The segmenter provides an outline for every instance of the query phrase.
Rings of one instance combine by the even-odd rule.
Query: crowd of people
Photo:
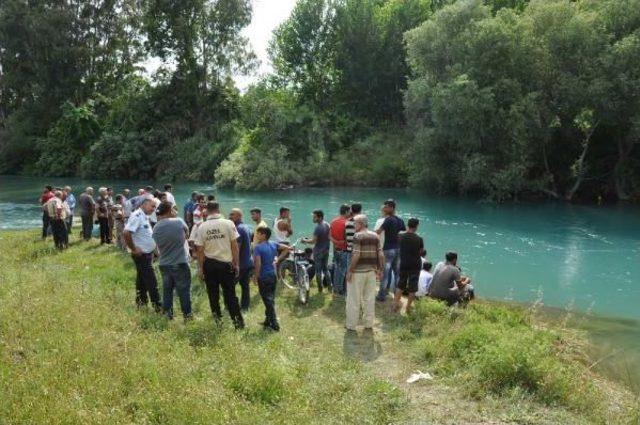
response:
[[[166,184],[162,192],[149,186],[139,190],[135,197],[128,188],[117,194],[109,187],[99,187],[97,197],[89,186],[76,199],[70,187],[58,188],[46,186],[40,200],[43,209],[42,238],[53,236],[55,247],[62,250],[67,248],[75,214],[81,217],[81,240],[90,241],[95,224],[99,225],[100,244],[113,244],[124,252],[129,252],[136,267],[135,300],[139,307],[150,305],[158,312],[173,318],[173,296],[177,294],[184,319],[189,321],[193,316],[191,303],[192,265],[205,285],[212,314],[217,323],[222,320],[220,291],[227,311],[236,329],[245,327],[243,316],[250,307],[250,281],[256,283],[265,308],[264,327],[275,331],[280,329],[275,308],[275,294],[278,281],[283,278],[277,266],[294,252],[292,237],[294,233],[290,208],[282,206],[271,228],[263,218],[261,209],[254,208],[249,211],[253,227],[245,223],[242,209],[232,208],[225,218],[214,195],[194,192],[185,204],[180,219],[172,185]],[[392,309],[398,313],[402,308],[402,298],[406,297],[406,312],[410,311],[415,298],[429,296],[451,305],[464,305],[475,295],[470,279],[462,275],[456,252],[446,252],[445,259],[434,267],[428,259],[423,238],[418,235],[419,219],[410,217],[406,222],[396,214],[396,201],[389,199],[383,202],[379,216],[372,229],[360,203],[340,205],[337,217],[328,222],[322,209],[312,211],[313,234],[299,239],[309,247],[310,278],[315,277],[318,293],[329,290],[337,297],[346,297],[346,329],[353,332],[361,322],[367,330],[373,328],[376,302],[384,303],[391,292],[393,298]],[[162,278],[162,296],[159,291],[153,263],[157,262]],[[236,285],[240,286],[240,300],[236,294]]]

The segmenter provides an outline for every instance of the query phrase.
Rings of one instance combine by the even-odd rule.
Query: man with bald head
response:
[[[84,192],[80,195],[78,200],[78,204],[80,208],[80,213],[82,224],[82,236],[85,241],[90,240],[92,234],[93,228],[93,219],[95,211],[95,203],[93,196],[94,191],[92,187],[87,187]]]
[[[239,273],[237,277],[237,281],[240,285],[241,289],[241,299],[240,303],[241,309],[245,312],[250,308],[250,286],[249,284],[252,271],[254,266],[251,254],[251,233],[249,227],[242,221],[243,215],[242,210],[234,207],[229,215],[229,219],[235,223],[239,236],[237,239],[239,248]]]

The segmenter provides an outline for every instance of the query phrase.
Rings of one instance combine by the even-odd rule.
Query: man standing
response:
[[[111,210],[114,219],[115,235],[115,243],[117,248],[126,253],[126,245],[123,238],[123,234],[125,225],[124,206],[124,197],[121,193],[115,196],[115,202]]]
[[[416,234],[419,223],[418,218],[409,218],[407,232],[399,234],[398,241],[400,261],[398,286],[394,295],[394,310],[399,311],[401,307],[401,297],[404,295],[408,297],[406,311],[409,312],[417,291],[422,263],[422,259],[421,255],[424,248],[424,243],[422,238]]]
[[[347,249],[347,271],[350,264],[352,254],[353,246],[353,240],[355,233],[355,228],[354,217],[362,212],[362,205],[359,203],[353,203],[351,206],[350,213],[345,224],[345,238]],[[345,281],[345,292],[347,292],[348,288]]]
[[[385,260],[384,276],[380,284],[380,288],[377,297],[377,301],[384,302],[388,293],[389,289],[395,290],[398,279],[398,265],[399,261],[398,238],[399,232],[406,230],[406,228],[403,220],[395,215],[396,207],[396,202],[392,199],[388,199],[383,205],[384,214],[387,215],[380,228],[376,231],[379,235],[384,231],[385,239],[383,249]]]
[[[126,188],[125,188],[122,193],[122,197],[123,215],[124,222],[126,222],[132,213],[133,211],[131,202],[130,197],[130,189]]]
[[[48,212],[44,209],[44,205],[55,196],[53,190],[53,186],[47,185],[44,189],[39,201],[41,206],[43,207],[43,212],[42,221],[43,225],[42,230],[42,240],[46,239],[50,231],[50,220]]]
[[[148,197],[142,201],[138,209],[135,210],[130,217],[124,229],[123,237],[126,244],[131,251],[132,258],[136,267],[137,276],[136,279],[136,303],[138,307],[146,306],[150,297],[152,305],[157,312],[161,312],[160,297],[157,286],[157,279],[152,265],[153,255],[156,245],[152,236],[152,232],[148,217],[151,212],[155,210],[155,204],[152,198]]]
[[[62,196],[63,196],[62,191],[58,190],[54,192],[54,197],[50,199],[44,204],[44,208],[49,218],[49,222],[52,230],[55,247],[61,250],[65,248],[67,239],[66,232],[66,212],[63,205]]]
[[[159,265],[163,282],[163,310],[169,319],[173,319],[173,298],[174,288],[178,295],[183,316],[186,321],[192,318],[191,299],[191,276],[185,244],[189,229],[182,219],[176,217],[176,213],[171,202],[165,201],[158,207],[158,223],[153,229],[152,235],[159,252]]]
[[[317,282],[319,293],[322,293],[324,279],[328,280],[330,287],[331,285],[331,276],[328,269],[328,265],[330,244],[330,226],[324,219],[324,214],[322,210],[315,210],[313,213],[313,221],[316,225],[312,239],[305,239],[304,242],[314,245],[313,250],[313,256],[315,271],[315,275]]]
[[[98,222],[100,229],[100,238],[101,244],[111,244],[110,220],[111,210],[111,203],[108,194],[107,188],[101,187],[99,190],[99,195],[95,202]]]
[[[239,235],[233,222],[222,217],[220,213],[220,208],[218,202],[212,201],[207,203],[207,220],[200,225],[195,236],[195,244],[197,248],[200,273],[206,284],[210,307],[215,319],[219,321],[222,316],[219,301],[219,291],[222,286],[225,305],[228,311],[236,329],[244,328],[244,323],[235,291],[235,279],[239,272],[239,248],[237,239]]]
[[[275,219],[274,223],[273,234],[275,243],[280,243],[289,244],[290,240],[289,239],[293,233],[291,216],[290,213],[290,209],[286,207],[281,207],[279,211],[279,217]]]
[[[384,259],[380,244],[378,234],[367,229],[368,222],[365,215],[360,214],[354,217],[356,232],[354,236],[353,255],[347,275],[350,289],[347,293],[346,310],[346,329],[354,332],[360,318],[361,310],[365,329],[372,329],[374,324],[375,308],[376,279],[380,279],[384,268]]]
[[[239,236],[237,240],[239,249],[239,274],[237,278],[241,288],[241,297],[240,306],[242,311],[246,313],[250,306],[250,288],[249,288],[251,273],[253,269],[253,261],[251,255],[251,237],[249,227],[242,222],[243,213],[239,208],[233,208],[228,218],[235,224]]]
[[[258,243],[258,236],[256,232],[258,228],[267,228],[268,226],[266,222],[262,218],[262,214],[261,209],[257,208],[250,209],[251,217],[252,221],[254,222],[256,226],[253,233],[253,239],[252,243],[254,245]]]
[[[339,211],[340,215],[332,220],[330,227],[330,239],[334,246],[334,271],[333,288],[334,294],[340,295],[344,295],[344,290],[345,278],[348,268],[348,258],[345,234],[346,221],[350,213],[350,205],[343,204]]]
[[[193,191],[190,198],[184,205],[183,208],[183,218],[190,230],[193,226],[193,212],[197,205],[197,201],[198,191]]]
[[[112,210],[114,203],[114,192],[112,188],[108,186],[107,191],[107,201],[109,206],[108,223],[108,229],[109,241],[112,241],[106,243],[111,243],[114,239],[114,232],[115,226],[114,215]]]
[[[89,241],[91,238],[93,229],[95,208],[95,203],[93,196],[94,191],[92,187],[87,187],[84,192],[80,195],[78,203],[79,203],[82,226],[82,236],[85,241]]]
[[[73,223],[73,218],[75,211],[76,203],[77,205],[76,199],[72,192],[71,186],[65,186],[64,191],[66,195],[65,201],[69,208],[69,213],[66,221],[67,229],[67,234],[71,234],[71,231]]]

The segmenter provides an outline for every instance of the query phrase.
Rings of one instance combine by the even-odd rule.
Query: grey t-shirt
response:
[[[456,284],[461,278],[460,272],[458,268],[449,264],[445,264],[436,270],[433,276],[429,290],[430,295],[433,297],[443,299],[447,299],[457,294],[458,290]]]
[[[163,266],[168,265],[174,265],[188,263],[185,245],[186,235],[188,228],[184,221],[179,218],[166,218],[158,221],[153,230],[153,237],[159,250],[159,265]]]

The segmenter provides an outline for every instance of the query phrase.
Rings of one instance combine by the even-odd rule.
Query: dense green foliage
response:
[[[614,191],[617,198],[628,199],[630,188],[639,189],[638,158],[631,155],[639,137],[636,122],[640,116],[638,67],[640,58],[638,47],[640,32],[640,3],[633,1],[590,2],[534,1],[521,11],[501,8],[495,15],[479,1],[461,1],[438,12],[432,19],[407,34],[408,55],[414,74],[407,92],[406,110],[410,125],[416,134],[417,148],[426,162],[422,172],[412,175],[416,180],[444,191],[477,192],[488,193],[501,199],[527,192],[544,192],[556,198],[572,199],[578,194],[591,198]]]
[[[256,60],[241,32],[251,19],[249,0],[142,1],[116,0],[22,2],[9,0],[0,3],[0,172],[128,178],[215,179],[217,184],[253,190],[292,185],[414,185],[431,191],[480,195],[499,200],[533,197],[591,201],[638,198],[640,182],[640,0],[298,0],[291,16],[274,31],[269,50],[274,71],[240,95],[230,76],[250,71]],[[140,68],[151,57],[163,65],[148,77]]]
[[[308,305],[298,305],[294,291],[278,290],[277,309],[282,328],[279,334],[263,331],[257,324],[265,312],[254,286],[246,330],[234,331],[227,318],[221,327],[212,322],[204,286],[194,277],[192,295],[195,318],[192,322],[170,321],[148,310],[137,310],[134,301],[135,270],[130,257],[95,240],[86,243],[74,241],[65,252],[56,251],[50,241],[42,242],[36,231],[0,232],[0,252],[12,252],[0,269],[0,390],[0,422],[19,424],[48,423],[116,424],[147,423],[241,424],[446,423],[604,423],[609,424],[638,423],[638,402],[626,391],[597,375],[585,365],[584,340],[570,331],[542,325],[528,310],[479,302],[462,311],[431,300],[421,300],[409,316],[393,314],[387,306],[377,305],[375,333],[344,334],[345,301],[314,293]],[[435,380],[408,384],[404,380],[417,369],[434,374]]]

